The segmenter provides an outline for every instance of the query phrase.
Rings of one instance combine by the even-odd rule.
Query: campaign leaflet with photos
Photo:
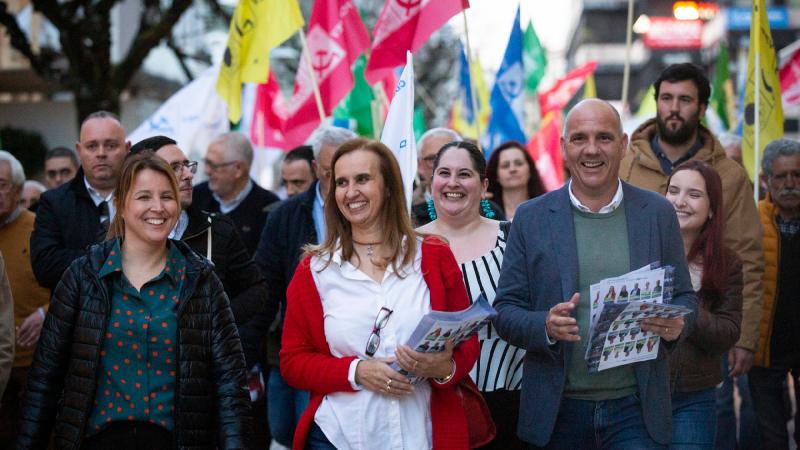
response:
[[[590,287],[591,309],[591,318],[588,344],[585,357],[590,374],[610,368],[632,363],[657,358],[660,343],[659,336],[641,329],[641,321],[646,318],[677,318],[688,314],[692,311],[682,306],[671,305],[673,278],[674,269],[670,266],[661,268],[659,263],[653,263],[619,277],[604,279]]]
[[[472,305],[464,310],[452,312],[438,311],[433,311],[423,316],[406,344],[417,352],[430,353],[443,351],[447,341],[453,340],[456,346],[469,338],[487,324],[497,313],[487,300],[486,296],[482,293]],[[395,370],[408,377],[411,382],[415,384],[421,380],[403,369],[396,362],[389,365]]]

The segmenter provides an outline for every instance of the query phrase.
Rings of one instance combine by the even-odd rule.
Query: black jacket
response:
[[[262,234],[254,259],[266,276],[270,302],[277,304],[279,302],[285,311],[286,290],[303,255],[303,246],[310,243],[319,244],[312,212],[315,199],[317,182],[315,182],[308,190],[284,201],[270,213]],[[274,318],[274,313],[270,317]]]
[[[252,190],[238,206],[227,214],[237,226],[239,233],[251,257],[254,253],[266,220],[268,205],[280,200],[275,194],[260,187],[255,181],[251,180],[253,184]],[[220,206],[212,194],[206,181],[195,186],[193,190],[193,203],[199,210],[209,212],[220,212]]]
[[[97,388],[99,358],[111,310],[111,278],[100,280],[99,271],[114,245],[114,240],[91,247],[88,254],[72,263],[55,289],[29,374],[17,442],[17,449],[47,449],[53,425],[56,449],[79,449]],[[181,449],[247,448],[252,428],[244,359],[234,321],[222,284],[213,272],[210,264],[192,252],[184,242],[173,241],[187,259],[186,279],[181,292],[178,309],[177,360],[178,364],[175,391],[175,445]]]
[[[186,210],[189,220],[188,225],[181,238],[194,251],[200,256],[207,257],[208,231],[210,226],[211,232],[212,251],[210,260],[213,264],[215,273],[222,283],[230,301],[230,306],[237,324],[242,325],[264,310],[267,305],[267,287],[265,278],[258,266],[253,260],[239,235],[235,225],[229,217],[219,214],[206,214],[193,205]]]
[[[317,235],[312,213],[318,182],[315,182],[308,190],[282,202],[270,213],[255,255],[255,260],[262,269],[267,279],[270,306],[265,314],[259,317],[261,323],[269,325],[274,322],[277,310],[286,311],[286,290],[302,257],[304,244],[318,243]],[[269,335],[267,353],[268,362],[275,367],[279,364],[277,353],[280,349],[281,321],[279,321]]]
[[[211,259],[215,272],[222,282],[231,304],[245,355],[247,367],[252,367],[259,359],[262,336],[267,333],[269,325],[263,317],[270,313],[273,318],[278,310],[277,303],[267,302],[268,294],[265,279],[257,264],[253,261],[251,253],[245,246],[231,218],[219,213],[205,213],[193,205],[186,210],[190,221],[181,239],[203,258],[207,256],[209,221],[210,220],[212,246]]]
[[[89,246],[102,240],[99,211],[90,196],[84,183],[84,172],[80,168],[74,178],[58,188],[44,192],[41,197],[30,241],[32,266],[34,274],[41,285],[50,289],[54,288],[69,265],[79,257],[85,255]]]

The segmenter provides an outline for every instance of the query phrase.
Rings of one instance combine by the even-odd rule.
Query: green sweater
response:
[[[589,290],[591,285],[603,279],[622,275],[630,271],[630,257],[626,218],[623,203],[613,212],[602,214],[585,213],[573,208],[573,215],[578,257],[578,279],[580,298],[575,314],[578,323],[581,340],[572,344],[571,354],[567,364],[566,382],[564,396],[569,398],[596,401],[620,398],[633,394],[638,390],[634,370],[630,364],[589,374],[585,357],[586,349],[589,342],[590,300]]]

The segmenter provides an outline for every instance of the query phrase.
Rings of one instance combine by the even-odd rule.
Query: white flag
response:
[[[146,138],[158,135],[164,135],[177,141],[179,147],[186,153],[190,160],[198,160],[204,157],[209,142],[217,136],[230,130],[227,114],[227,106],[216,92],[215,87],[220,67],[212,67],[203,72],[200,76],[174,94],[154,113],[129,135],[128,139],[134,144]]]
[[[415,81],[413,63],[413,57],[411,52],[407,52],[407,63],[396,86],[395,93],[391,103],[381,136],[381,142],[391,149],[398,161],[402,176],[407,207],[410,212],[413,184],[417,169],[417,152],[413,126],[414,104],[414,85]]]

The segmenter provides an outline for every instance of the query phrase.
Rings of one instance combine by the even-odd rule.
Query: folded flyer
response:
[[[682,306],[668,304],[672,297],[673,277],[674,269],[669,266],[663,268],[656,262],[618,277],[604,279],[590,287],[591,307],[591,316],[589,338],[585,356],[590,374],[610,368],[657,358],[660,342],[659,336],[641,329],[641,321],[646,318],[675,318],[690,314],[690,310]]]
[[[453,312],[433,311],[423,316],[406,344],[417,352],[430,353],[444,351],[447,340],[453,340],[456,346],[466,340],[488,323],[497,313],[489,303],[485,295],[481,294],[471,306],[463,310]],[[414,383],[420,380],[412,374],[404,370],[396,363],[391,363],[391,367],[407,377]]]

